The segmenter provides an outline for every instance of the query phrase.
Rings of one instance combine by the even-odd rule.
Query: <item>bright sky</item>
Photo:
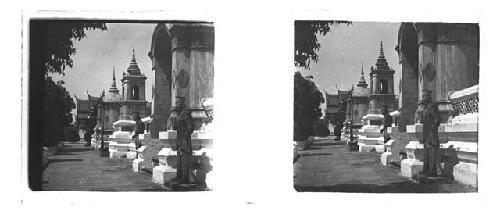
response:
[[[86,31],[87,38],[74,42],[74,46],[78,51],[72,58],[74,62],[74,67],[66,70],[66,76],[60,77],[52,75],[55,80],[64,79],[66,88],[72,96],[75,95],[79,98],[86,98],[85,92],[88,90],[91,95],[96,96],[100,95],[103,90],[108,91],[112,82],[112,78],[113,66],[115,66],[117,85],[121,95],[121,83],[122,73],[126,71],[130,63],[132,56],[132,49],[135,49],[135,53],[138,65],[142,73],[147,77],[146,82],[146,100],[151,101],[151,90],[153,77],[152,68],[152,63],[147,54],[150,51],[152,36],[156,24],[142,24],[136,23],[132,24],[118,23],[113,24],[107,24],[108,31],[94,30],[90,30]]]
[[[379,53],[380,41],[383,41],[385,56],[391,68],[395,70],[394,83],[395,93],[399,93],[399,82],[401,71],[397,52],[395,50],[397,43],[398,31],[400,23],[362,22],[353,22],[353,24],[348,26],[344,25],[333,26],[331,32],[324,36],[318,36],[318,40],[321,45],[318,55],[320,60],[316,63],[311,62],[310,70],[302,71],[304,75],[313,75],[315,83],[321,90],[325,89],[330,93],[336,92],[335,87],[336,83],[339,89],[344,90],[351,88],[352,84],[358,84],[360,77],[362,60],[364,63],[365,79],[369,85],[369,72],[370,67],[375,65]]]

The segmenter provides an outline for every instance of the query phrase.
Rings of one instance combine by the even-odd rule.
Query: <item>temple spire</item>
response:
[[[377,59],[376,66],[377,69],[389,69],[389,67],[386,59],[385,58],[383,47],[383,43],[381,40],[380,45],[380,51],[379,55]]]
[[[128,74],[131,75],[137,75],[135,76],[141,75],[141,73],[136,60],[135,53],[135,49],[133,49],[133,52],[131,61],[129,66],[127,70]]]
[[[383,41],[381,41],[380,44],[380,52],[379,57],[385,58],[383,47]]]
[[[366,82],[365,78],[364,77],[364,64],[362,60],[362,64],[361,77],[359,83],[356,85],[359,87],[366,87],[369,85]]]
[[[115,71],[115,66],[113,66],[113,81],[109,90],[109,92],[116,92],[118,93],[119,91],[116,86],[116,82]]]

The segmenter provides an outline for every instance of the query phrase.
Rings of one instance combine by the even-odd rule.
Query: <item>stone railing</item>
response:
[[[454,92],[449,95],[449,98],[452,103],[453,108],[454,112],[453,116],[457,116],[474,113],[478,113],[478,108],[479,100],[478,89],[479,85],[475,85],[475,86],[459,91]]]

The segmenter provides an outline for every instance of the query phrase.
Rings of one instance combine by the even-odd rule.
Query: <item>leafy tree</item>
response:
[[[349,25],[353,23],[349,21],[295,21],[295,45],[294,56],[295,66],[304,68],[309,69],[310,62],[311,60],[316,63],[319,59],[317,53],[320,48],[320,44],[317,38],[317,34],[326,35],[331,29],[331,25],[345,24]]]
[[[79,41],[87,36],[85,30],[107,30],[106,24],[99,22],[57,21],[47,21],[35,25],[43,25],[45,33],[44,38],[45,48],[41,58],[44,65],[45,81],[45,95],[44,103],[45,107],[44,116],[45,144],[49,146],[56,144],[60,141],[65,140],[65,131],[73,121],[71,111],[76,106],[72,98],[64,87],[64,81],[60,80],[55,83],[49,75],[49,73],[53,73],[65,75],[65,71],[66,67],[73,67],[72,55],[76,54],[77,49],[72,46],[75,40]]]
[[[45,79],[45,91],[44,95],[45,99],[44,118],[44,141],[45,145],[49,146],[53,146],[61,141],[65,140],[65,128],[70,126],[73,120],[71,112],[76,106],[71,96],[64,86],[64,82],[60,81],[54,82],[50,76]]]
[[[315,135],[315,125],[319,119],[323,115],[320,106],[325,100],[321,92],[312,80],[312,76],[306,77],[304,78],[300,72],[295,72],[294,79],[294,140],[298,141],[305,140],[307,137]]]
[[[46,23],[47,39],[47,49],[43,57],[43,61],[45,64],[45,74],[52,73],[64,74],[66,67],[73,67],[73,61],[70,57],[77,52],[77,49],[73,47],[73,41],[75,40],[80,41],[81,39],[86,37],[85,30],[93,30],[98,29],[103,30],[107,30],[106,24],[98,22],[76,22],[55,21]]]

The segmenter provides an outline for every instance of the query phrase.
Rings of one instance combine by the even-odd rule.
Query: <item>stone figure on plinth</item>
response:
[[[139,139],[139,134],[144,134],[145,127],[145,123],[143,122],[142,121],[138,112],[135,112],[134,117],[135,122],[134,129],[134,135],[132,136],[132,140],[133,138],[137,149],[142,146],[141,145]]]
[[[392,126],[393,121],[392,117],[389,113],[388,108],[387,106],[384,106],[383,111],[384,120],[383,121],[383,126],[381,130],[381,131],[383,134],[384,139],[384,143],[390,140],[390,138],[387,132],[387,129]]]
[[[176,130],[177,134],[175,149],[177,152],[177,174],[176,181],[180,184],[190,184],[191,164],[192,154],[191,135],[194,130],[194,121],[191,115],[191,111],[185,107],[185,101],[183,97],[176,97],[175,102],[175,107],[171,113],[170,122],[170,129]]]
[[[422,99],[416,114],[416,121],[420,121],[423,125],[423,130],[422,135],[423,136],[419,137],[420,143],[424,144],[424,159],[423,174],[429,176],[437,176],[438,160],[438,154],[440,146],[438,132],[438,128],[440,124],[439,115],[437,104],[433,103],[431,96],[431,91],[427,90],[423,90],[422,95]]]

